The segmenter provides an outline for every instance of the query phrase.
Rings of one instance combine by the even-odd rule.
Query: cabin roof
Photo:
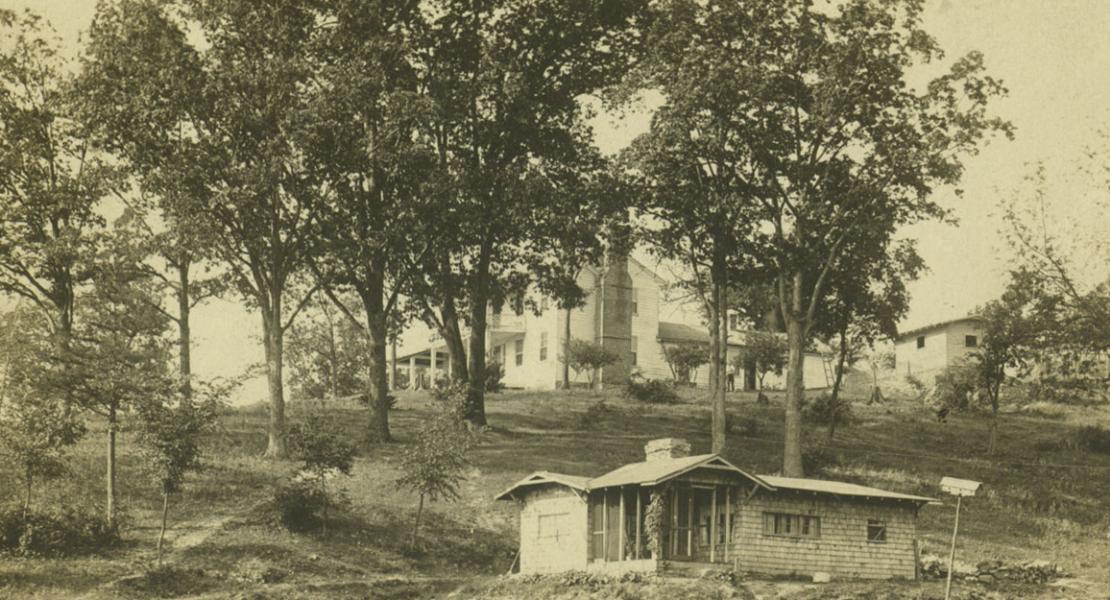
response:
[[[628,464],[588,481],[590,490],[608,487],[637,484],[642,485],[654,485],[700,467],[707,467],[736,473],[767,489],[774,489],[758,478],[744,471],[715,454],[704,454],[679,458],[657,459]]]
[[[759,477],[775,488],[781,490],[790,490],[846,496],[864,497],[868,498],[912,501],[920,503],[937,502],[934,498],[899,493],[850,483],[814,479],[764,475]]]
[[[546,471],[537,471],[522,479],[511,486],[499,495],[494,498],[497,500],[507,500],[513,498],[513,493],[522,488],[550,484],[560,484],[581,491],[589,490],[587,484],[590,478],[586,477],[570,475]]]
[[[954,324],[966,322],[980,322],[984,321],[983,317],[973,314],[960,317],[931,323],[917,327],[904,331],[899,331],[896,337],[897,342],[909,338],[925,332],[946,327]]]

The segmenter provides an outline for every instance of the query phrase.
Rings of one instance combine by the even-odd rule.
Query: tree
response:
[[[104,418],[107,426],[106,473],[106,520],[110,528],[116,526],[117,502],[117,436],[124,413],[148,403],[168,403],[180,389],[170,371],[172,357],[166,334],[169,324],[163,313],[155,308],[153,283],[133,278],[133,265],[116,263],[106,258],[99,270],[95,286],[85,297],[69,344],[50,359],[53,370],[44,375],[44,384],[57,393],[65,393],[78,400],[83,408]]]
[[[465,416],[465,406],[460,408],[452,405],[459,403],[457,397],[466,397],[462,387],[457,385],[446,393],[446,398],[440,402],[447,405],[421,427],[413,444],[406,448],[401,459],[402,476],[397,480],[397,485],[419,495],[419,499],[412,532],[411,547],[416,547],[425,499],[431,502],[439,500],[455,501],[459,498],[458,485],[464,478],[463,471],[468,465],[467,454],[475,442],[474,436],[466,427],[461,417]]]
[[[707,348],[700,344],[679,344],[664,347],[664,357],[670,368],[675,381],[679,383],[689,383],[696,379],[697,369],[709,362],[709,354]]]
[[[367,343],[364,329],[338,311],[327,299],[319,298],[309,304],[299,320],[289,331],[287,342],[287,355],[295,388],[300,397],[318,399],[329,398],[333,399],[362,393],[366,391],[364,364],[367,351]]]
[[[30,508],[34,483],[60,477],[65,469],[63,460],[65,453],[85,432],[83,424],[76,419],[59,396],[42,389],[39,380],[42,374],[42,361],[47,360],[51,353],[50,339],[41,319],[24,307],[18,308],[0,317],[0,456],[21,475],[24,493],[23,518],[26,523]]]
[[[284,335],[316,288],[311,288],[299,298],[288,298],[289,283],[305,272],[318,244],[317,229],[324,190],[304,158],[306,138],[303,125],[318,64],[313,53],[325,25],[307,3],[286,0],[261,7],[244,1],[184,0],[175,9],[147,0],[122,0],[117,4],[103,4],[93,28],[97,63],[108,81],[128,80],[135,100],[121,103],[97,103],[90,116],[125,124],[114,128],[118,143],[152,150],[128,156],[151,158],[152,168],[165,168],[167,177],[182,176],[190,193],[165,197],[174,204],[174,213],[197,215],[202,230],[237,290],[261,314],[270,400],[270,418],[267,457],[286,457],[283,374]]]
[[[896,356],[893,350],[889,348],[877,348],[873,346],[865,355],[865,359],[870,369],[872,376],[872,390],[869,396],[869,403],[880,403],[884,401],[883,395],[879,385],[879,375],[881,371],[887,370],[891,370],[895,368]]]
[[[567,346],[565,354],[561,357],[563,362],[575,371],[576,377],[580,376],[583,372],[587,373],[590,389],[594,389],[597,383],[598,373],[602,368],[617,363],[620,359],[619,355],[601,344],[578,339],[574,339]]]
[[[139,425],[137,437],[152,476],[159,486],[162,497],[161,523],[157,543],[157,559],[159,566],[162,560],[164,539],[167,527],[171,495],[180,492],[187,474],[203,469],[202,454],[200,445],[201,437],[216,421],[221,397],[226,395],[224,390],[203,388],[202,398],[195,398],[192,389],[188,396],[183,395],[175,402],[167,404],[160,401],[142,402],[138,404]]]
[[[4,32],[0,46],[0,293],[31,302],[48,322],[57,344],[64,346],[72,330],[78,289],[92,278],[91,262],[83,260],[95,254],[98,236],[105,223],[96,208],[117,182],[118,174],[104,162],[103,156],[92,149],[87,131],[75,120],[66,62],[56,53],[57,42],[39,17],[28,11],[19,15],[0,8],[0,31]]]
[[[316,488],[319,496],[322,500],[322,526],[325,534],[327,530],[327,522],[330,497],[327,485],[328,478],[338,474],[350,476],[356,450],[355,446],[343,439],[318,415],[309,415],[305,423],[299,428],[296,443],[298,453],[303,461],[303,470],[308,475],[307,483]]]
[[[734,359],[735,367],[743,369],[754,365],[759,400],[764,402],[765,398],[763,391],[765,375],[773,371],[780,374],[785,365],[788,348],[785,340],[781,334],[767,332],[753,331],[745,334],[745,342],[740,351]]]
[[[757,265],[771,269],[789,343],[784,444],[784,474],[803,476],[801,407],[804,394],[804,352],[831,272],[856,267],[843,261],[844,250],[856,240],[881,235],[910,222],[945,217],[946,211],[930,197],[936,187],[958,183],[963,161],[993,132],[1011,133],[1008,124],[987,114],[988,102],[1005,92],[1001,83],[985,74],[982,54],[975,51],[955,61],[950,70],[918,90],[909,84],[907,73],[916,65],[941,56],[935,40],[921,28],[922,0],[851,0],[827,9],[805,0],[770,3],[676,0],[662,4],[660,20],[648,44],[675,73],[696,73],[702,94],[720,99],[718,116],[703,137],[728,142],[701,169],[730,184],[719,191],[757,206],[756,219],[748,219],[752,254]]]
[[[970,363],[974,370],[976,382],[991,410],[991,419],[987,452],[992,455],[996,446],[1001,389],[1007,378],[1007,369],[1020,376],[1027,373],[1031,351],[1037,344],[1040,328],[1029,307],[1034,299],[1031,288],[1018,280],[1012,282],[1000,298],[989,302],[976,312],[982,319],[982,342],[972,354]]]
[[[462,360],[460,308],[469,327],[467,378],[469,382],[468,420],[477,425],[485,425],[484,396],[487,312],[528,287],[535,264],[545,259],[549,240],[562,238],[559,216],[588,212],[592,208],[571,194],[557,194],[561,186],[536,184],[559,180],[562,167],[584,164],[582,159],[592,153],[585,118],[590,115],[582,99],[615,82],[627,65],[627,50],[638,36],[635,25],[645,1],[623,0],[600,3],[572,3],[550,0],[522,3],[500,0],[478,4],[467,0],[437,0],[426,4],[426,14],[434,15],[419,42],[419,89],[432,105],[432,118],[423,125],[423,135],[434,149],[439,171],[444,174],[435,247],[423,259],[413,298],[422,305],[419,314],[438,323],[454,360]],[[552,203],[552,193],[567,202]]]

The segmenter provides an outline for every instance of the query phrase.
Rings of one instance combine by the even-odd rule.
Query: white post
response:
[[[436,384],[437,376],[437,370],[438,366],[437,361],[437,352],[434,345],[430,347],[430,367],[429,372],[430,376],[429,387],[434,388]]]
[[[641,491],[638,487],[636,490],[636,524],[635,535],[636,535],[634,556],[637,560],[641,558],[642,538],[642,495]]]
[[[725,490],[725,537],[724,550],[723,548],[725,562],[728,562],[729,558],[729,547],[731,543],[732,536],[731,525],[731,487],[726,485]]]
[[[711,504],[712,502],[711,515],[711,521],[709,529],[710,543],[710,563],[716,562],[717,527],[718,510],[717,503],[717,486],[715,485],[712,491]]]
[[[619,522],[618,540],[619,552],[618,560],[625,561],[626,531],[625,525],[626,523],[626,514],[625,495],[623,487],[619,488],[620,495],[619,504],[620,517]]]
[[[416,356],[415,355],[411,356],[410,355],[408,372],[409,378],[409,390],[415,390],[419,389],[417,384],[416,373]]]
[[[948,567],[945,595],[945,600],[949,600],[953,573],[954,561],[959,524],[959,518],[962,496],[957,496],[957,501],[955,522],[951,544],[950,555]]]

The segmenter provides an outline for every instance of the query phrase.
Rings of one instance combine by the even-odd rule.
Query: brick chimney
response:
[[[651,461],[685,457],[690,455],[691,447],[689,443],[685,440],[680,438],[663,438],[649,441],[645,446],[645,460],[649,462]]]

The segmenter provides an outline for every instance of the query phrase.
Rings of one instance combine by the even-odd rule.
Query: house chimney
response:
[[[685,457],[690,455],[691,447],[689,443],[685,440],[680,438],[663,438],[649,441],[645,446],[645,461],[651,461]]]

